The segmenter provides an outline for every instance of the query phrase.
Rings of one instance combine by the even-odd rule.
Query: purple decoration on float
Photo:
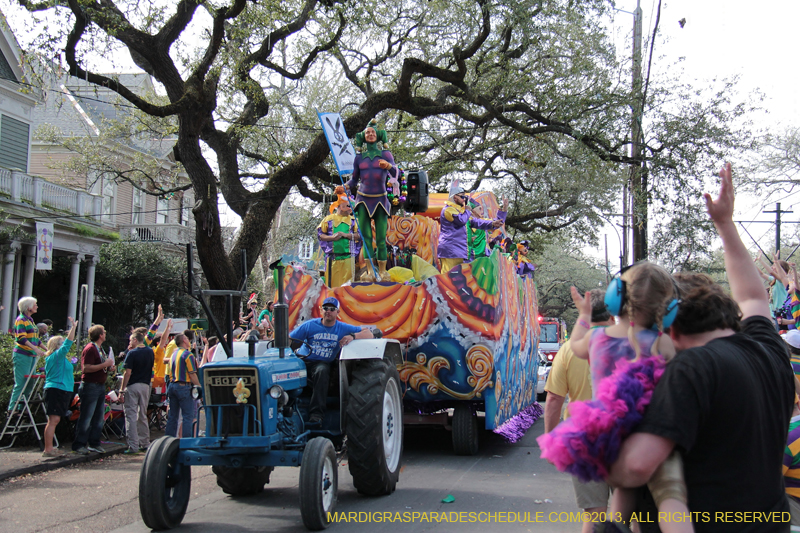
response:
[[[540,418],[544,411],[539,402],[535,402],[522,410],[516,415],[505,422],[500,426],[494,429],[494,433],[501,435],[510,443],[514,443],[520,440],[531,426]]]

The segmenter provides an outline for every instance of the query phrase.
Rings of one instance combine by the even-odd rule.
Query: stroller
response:
[[[157,430],[163,430],[166,426],[167,403],[166,386],[166,382],[163,374],[154,373],[151,382],[151,391],[147,411],[150,428]]]

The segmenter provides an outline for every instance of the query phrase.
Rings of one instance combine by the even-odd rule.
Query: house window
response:
[[[113,223],[113,217],[115,213],[117,184],[114,181],[103,177],[103,187],[102,189],[103,193],[102,208],[103,206],[102,215],[102,220],[107,223]]]
[[[184,196],[181,200],[180,224],[187,227],[189,219],[190,212],[186,197]]]
[[[169,200],[166,198],[158,198],[157,203],[156,223],[161,224],[167,224],[169,221]]]
[[[145,206],[145,192],[137,188],[134,188],[133,193],[133,199],[132,216],[131,220],[132,224],[143,224],[143,213]]]
[[[301,260],[309,260],[312,258],[314,245],[312,240],[308,238],[302,238],[300,241],[298,255]]]

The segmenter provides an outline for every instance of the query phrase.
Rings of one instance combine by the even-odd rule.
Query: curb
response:
[[[91,452],[86,456],[70,453],[62,458],[54,460],[46,460],[39,463],[9,470],[4,472],[0,472],[0,483],[8,479],[25,475],[50,471],[64,467],[93,461],[114,455],[120,454],[128,447],[125,445],[119,445],[115,444],[113,449],[109,445],[106,453],[102,454]]]

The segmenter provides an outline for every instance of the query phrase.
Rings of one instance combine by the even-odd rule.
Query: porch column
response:
[[[85,335],[92,323],[93,315],[94,293],[94,286],[96,266],[99,260],[99,256],[92,256],[87,259],[87,274],[86,283],[88,288],[87,293],[87,309],[82,328],[85,331],[81,334]],[[76,319],[79,317],[73,317]]]
[[[79,284],[79,278],[80,264],[84,257],[82,254],[78,254],[71,257],[71,263],[70,283],[68,304],[67,315],[77,319],[77,307]]]
[[[20,286],[22,274],[22,254],[21,252],[22,246],[19,244],[15,251],[15,259],[12,280],[13,280],[11,301],[15,305],[22,296],[28,296],[20,294]],[[16,317],[16,312],[15,312],[12,318]]]
[[[17,250],[21,247],[20,243],[14,241],[8,246],[3,255],[2,284],[2,299],[0,302],[4,309],[0,312],[0,330],[4,332],[8,331],[12,326],[12,320],[16,318],[17,309],[16,304],[13,300],[13,282],[16,254]]]
[[[22,286],[21,288],[22,296],[32,296],[33,292],[32,290],[34,274],[36,262],[36,249],[35,245],[25,245],[25,262]]]

